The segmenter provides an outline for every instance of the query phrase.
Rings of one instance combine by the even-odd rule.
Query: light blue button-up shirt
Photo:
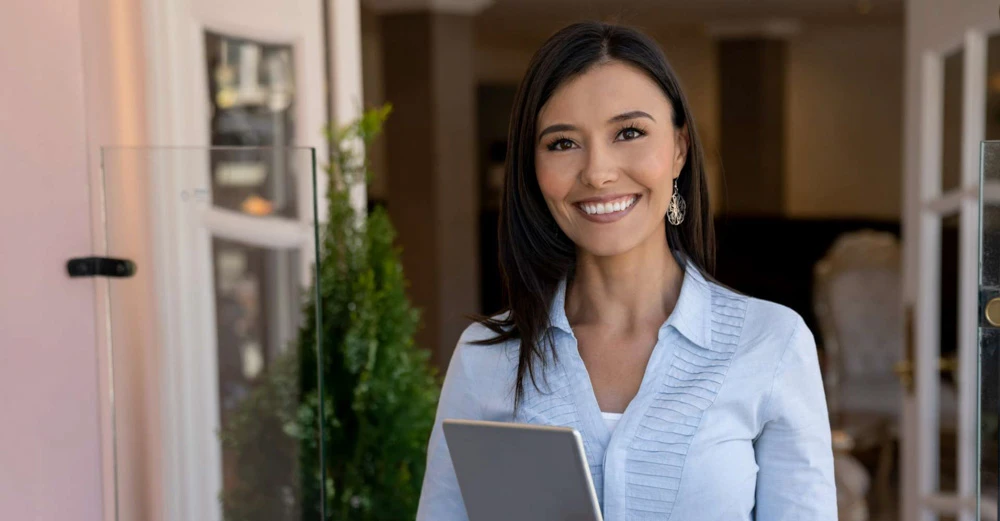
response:
[[[471,325],[461,337],[447,372],[428,449],[427,467],[417,516],[418,521],[455,521],[468,519],[440,424],[447,418],[517,422],[572,427],[581,433],[592,478],[606,520],[761,521],[836,521],[837,515],[830,427],[814,339],[801,317],[786,307],[740,295],[707,280],[689,266],[675,309],[660,329],[639,390],[612,434],[604,421],[565,312],[565,281],[560,285],[551,307],[550,322],[558,364],[550,356],[543,376],[535,374],[540,390],[526,380],[524,400],[516,418],[512,418],[518,342],[492,346],[471,345],[472,341],[493,336],[483,325]]]

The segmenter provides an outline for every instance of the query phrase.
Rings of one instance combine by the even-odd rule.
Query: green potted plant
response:
[[[320,234],[320,264],[314,274],[319,284],[319,302],[311,294],[303,308],[303,319],[297,342],[270,369],[220,434],[224,449],[235,455],[235,484],[220,495],[226,521],[245,521],[291,519],[320,520],[321,484],[324,488],[327,520],[345,521],[414,519],[424,472],[426,445],[433,422],[440,386],[426,350],[414,346],[413,335],[419,324],[419,313],[409,302],[398,249],[393,245],[394,231],[384,208],[375,208],[367,217],[357,215],[349,201],[349,186],[367,179],[368,162],[358,143],[367,151],[392,109],[389,105],[366,111],[362,117],[345,127],[329,133],[332,163],[325,169],[330,179],[326,200],[330,215]],[[321,340],[319,353],[316,348],[317,331]]]

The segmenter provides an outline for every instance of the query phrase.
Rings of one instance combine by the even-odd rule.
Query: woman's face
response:
[[[537,181],[550,211],[563,232],[581,249],[596,256],[610,256],[627,252],[658,233],[663,237],[666,213],[672,193],[673,180],[679,175],[684,164],[688,147],[686,129],[675,130],[672,123],[672,105],[657,84],[641,70],[625,63],[614,61],[595,67],[559,86],[538,114],[535,156]]]

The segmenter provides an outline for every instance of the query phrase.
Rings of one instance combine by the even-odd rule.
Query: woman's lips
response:
[[[592,202],[586,201],[573,204],[584,218],[592,222],[599,223],[611,223],[620,220],[632,210],[636,205],[641,197],[639,194],[632,194],[600,202]]]

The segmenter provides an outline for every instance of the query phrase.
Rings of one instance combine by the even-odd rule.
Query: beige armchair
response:
[[[814,308],[819,323],[824,356],[823,372],[835,448],[841,454],[878,448],[879,452],[874,484],[879,509],[888,507],[891,500],[891,473],[893,465],[893,441],[897,436],[902,389],[893,369],[902,354],[901,263],[899,242],[892,234],[862,230],[842,235],[815,267]]]
[[[815,268],[814,307],[820,327],[822,345],[825,351],[824,380],[830,413],[844,411],[873,413],[895,418],[900,410],[901,388],[892,368],[902,356],[901,262],[898,239],[887,233],[864,231],[842,235]]]

